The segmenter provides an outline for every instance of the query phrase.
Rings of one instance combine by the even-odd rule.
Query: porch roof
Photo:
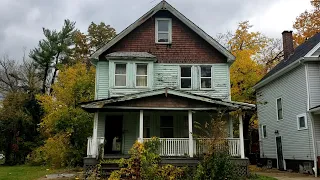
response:
[[[115,97],[104,99],[96,100],[88,102],[81,103],[80,106],[85,110],[91,112],[101,109],[148,109],[169,110],[212,110],[220,108],[224,108],[231,111],[242,109],[243,110],[253,110],[257,107],[253,104],[251,104],[226,100],[199,95],[171,88],[163,88],[147,91],[131,94],[119,97]],[[189,103],[188,106],[178,107],[161,107],[163,106],[153,107],[133,106],[120,105],[118,104],[135,100],[143,100],[149,97],[155,97],[160,95],[164,95],[163,98],[167,98],[169,94],[180,98],[184,100],[192,100],[194,103]],[[194,102],[203,103],[200,106]]]

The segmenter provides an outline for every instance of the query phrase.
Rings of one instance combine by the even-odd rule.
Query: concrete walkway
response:
[[[279,180],[320,180],[320,178],[315,178],[315,177],[311,175],[302,174],[290,172],[283,171],[285,172],[279,171],[281,172],[254,172],[257,174],[272,177],[277,178]]]

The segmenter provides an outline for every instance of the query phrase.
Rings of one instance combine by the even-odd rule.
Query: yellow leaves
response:
[[[314,1],[310,1],[314,8],[310,11],[306,11],[302,13],[297,17],[295,23],[294,21],[293,27],[296,31],[294,34],[294,38],[295,44],[296,46],[301,44],[307,39],[311,37],[317,33],[320,32],[320,11],[319,6],[320,8],[320,2]]]
[[[232,52],[236,56],[236,61],[232,65],[230,69],[231,95],[233,100],[238,101],[253,103],[255,102],[255,98],[254,91],[252,88],[263,76],[265,71],[263,66],[257,63],[254,58],[258,56],[260,51],[267,46],[270,40],[258,32],[249,32],[249,29],[252,27],[247,20],[244,22],[240,23],[238,28],[232,38],[229,42]]]

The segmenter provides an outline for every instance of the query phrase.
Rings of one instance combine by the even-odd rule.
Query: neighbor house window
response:
[[[276,101],[277,111],[277,120],[282,120],[283,118],[283,113],[282,102],[282,98],[278,98]]]
[[[115,64],[115,86],[118,87],[125,87],[126,85],[126,74],[127,64]]]
[[[266,138],[267,136],[267,132],[266,125],[262,125],[261,128],[261,133],[263,138]]]
[[[185,89],[191,89],[192,78],[191,77],[191,66],[181,66],[180,69],[180,88]]]
[[[211,70],[211,66],[201,66],[200,68],[201,73],[200,73],[201,75],[200,80],[201,78],[200,82],[201,80],[201,89],[207,89],[212,88],[212,81]]]
[[[174,131],[173,124],[173,116],[160,116],[160,138],[173,138],[174,133],[172,132]]]
[[[165,43],[163,44],[171,43],[171,19],[167,18],[157,18],[156,21],[156,43]]]
[[[298,130],[308,129],[307,128],[307,120],[305,112],[304,114],[297,115],[297,120]]]
[[[136,67],[136,86],[139,87],[147,87],[147,82],[148,84],[147,79],[148,79],[147,77],[148,71],[147,73],[148,69],[148,65],[146,64],[137,64]]]
[[[144,116],[143,119],[144,123],[143,124],[144,127],[143,132],[143,137],[146,138],[150,138],[150,116]]]

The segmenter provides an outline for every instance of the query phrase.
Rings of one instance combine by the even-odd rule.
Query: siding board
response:
[[[310,108],[320,105],[320,69],[320,65],[317,63],[309,63],[308,65],[307,63],[308,75],[308,79],[310,99]]]
[[[261,143],[262,147],[260,153],[262,158],[276,158],[275,130],[279,130],[279,135],[282,136],[282,143],[284,158],[286,159],[309,160],[313,160],[312,155],[313,151],[312,140],[310,125],[311,125],[310,118],[308,118],[308,129],[304,130],[297,130],[297,122],[296,115],[308,112],[307,111],[307,92],[305,71],[305,67],[301,65],[280,78],[257,90],[257,106],[259,125],[267,125],[267,138],[262,138]],[[283,102],[283,120],[277,121],[276,99],[281,97]],[[258,131],[262,131],[260,127]]]
[[[152,90],[153,89],[158,89],[167,87],[179,89],[180,77],[179,73],[180,69],[180,64],[158,63],[154,63],[151,70],[153,74],[153,80],[150,80],[150,88],[112,88],[108,85],[113,83],[112,78],[109,78],[109,66],[107,62],[103,62],[99,62],[97,66],[98,70],[97,87],[98,99],[106,98],[111,97],[123,96],[129,94]],[[193,74],[192,79],[192,90],[185,90],[188,92],[200,95],[208,96],[216,98],[227,99],[229,98],[229,90],[230,92],[229,83],[229,71],[228,64],[212,64],[213,77],[213,88],[210,90],[199,90],[200,83],[199,68],[197,64],[193,64],[194,66],[192,69]],[[131,75],[127,80],[134,81]]]

